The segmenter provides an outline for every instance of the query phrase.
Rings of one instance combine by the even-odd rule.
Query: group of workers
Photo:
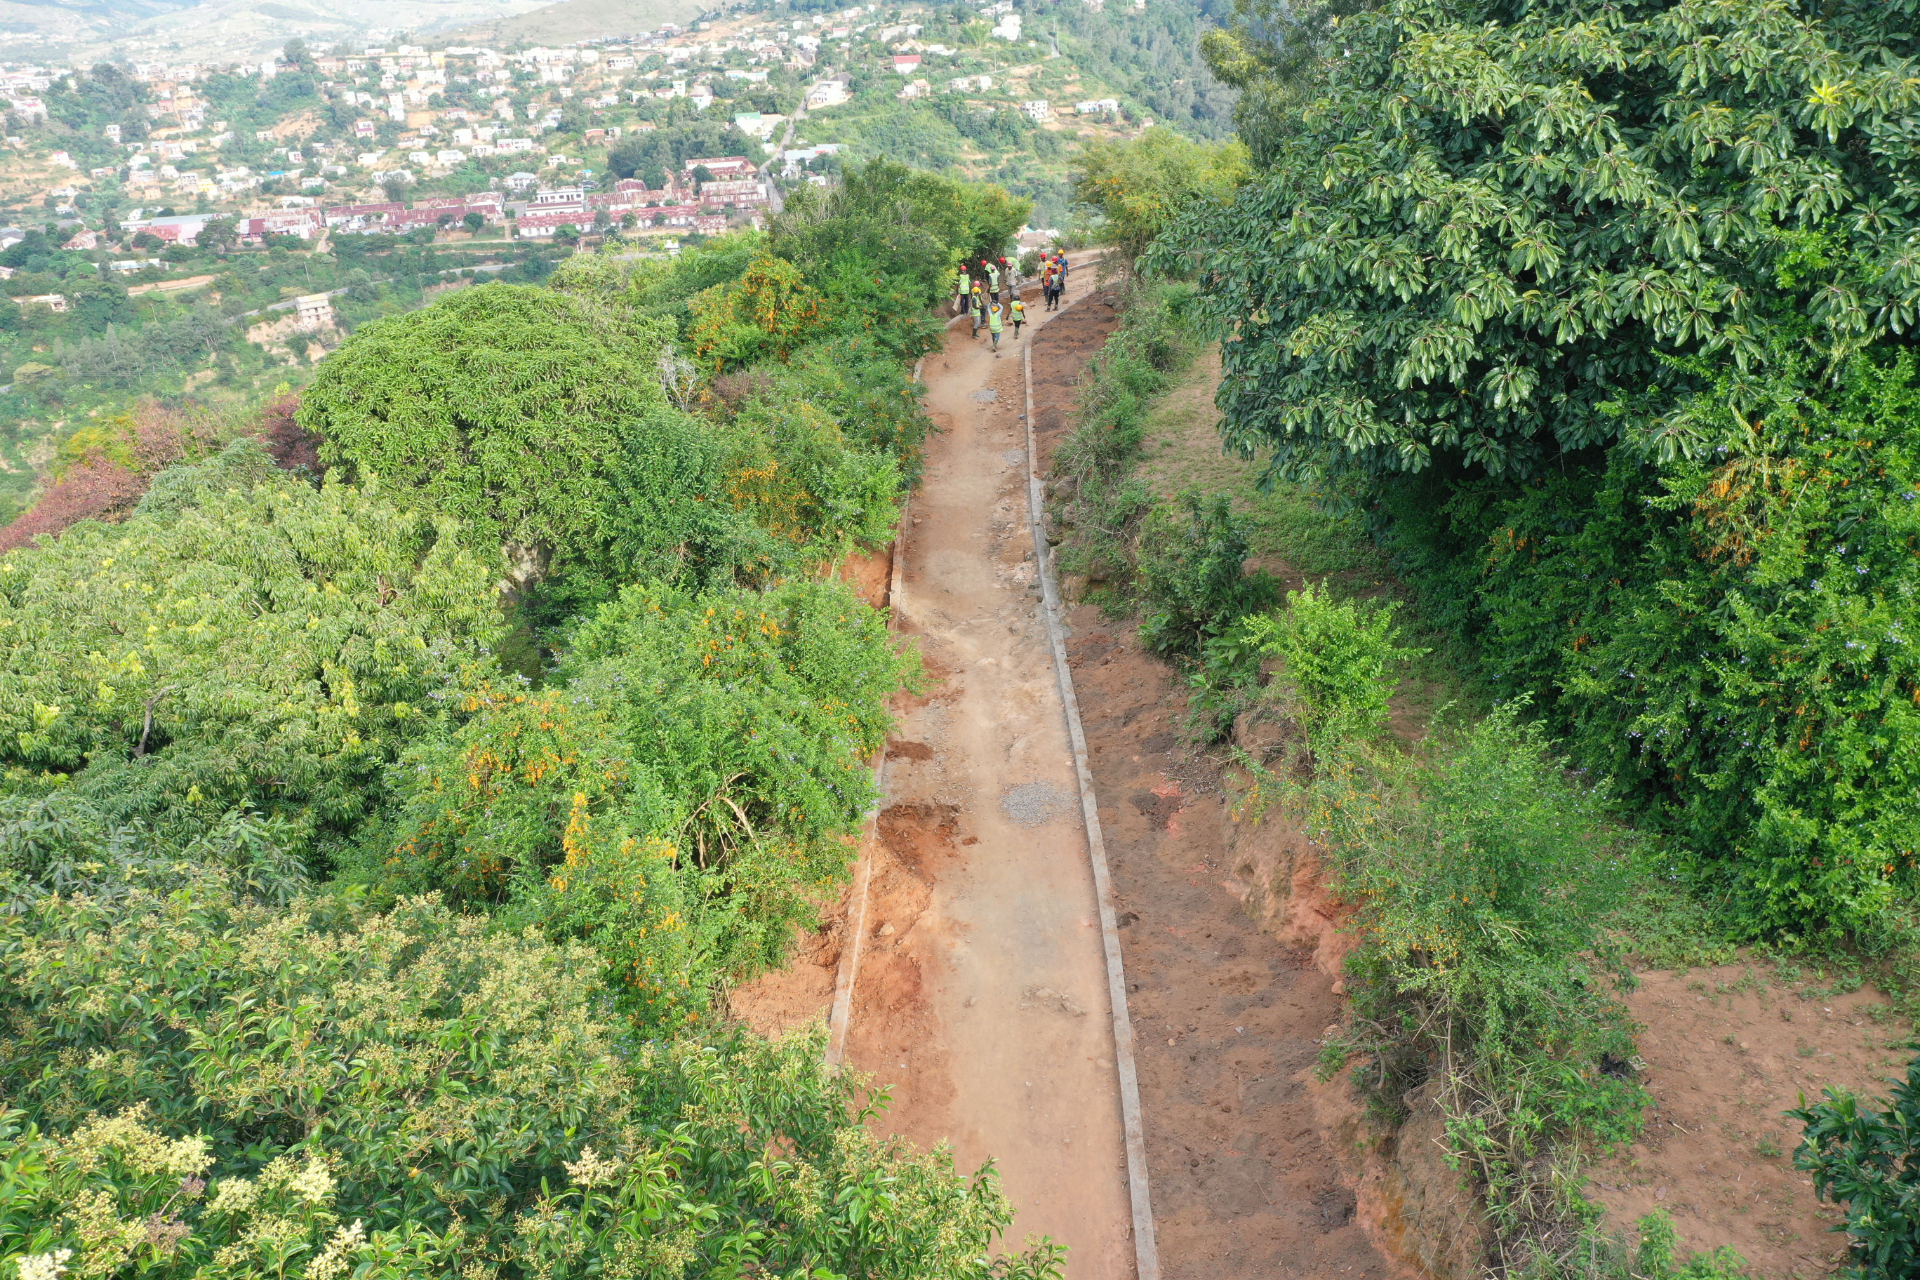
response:
[[[1001,336],[1008,322],[1012,325],[1016,341],[1026,318],[1023,301],[1018,297],[1018,269],[1004,257],[997,260],[980,259],[978,274],[964,266],[960,268],[956,283],[955,310],[966,307],[972,327],[970,336],[976,339],[983,328],[988,332],[996,355]],[[1056,252],[1041,259],[1041,283],[1048,310],[1056,309],[1066,286],[1068,266],[1065,254]]]

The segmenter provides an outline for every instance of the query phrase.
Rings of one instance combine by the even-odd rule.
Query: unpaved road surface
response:
[[[893,1087],[893,1104],[881,1124],[923,1146],[949,1140],[962,1169],[992,1158],[1019,1213],[1009,1239],[1046,1235],[1069,1247],[1074,1280],[1116,1280],[1134,1275],[1121,1121],[1102,943],[1073,764],[1043,622],[1026,517],[1021,345],[1007,333],[997,358],[961,324],[924,366],[928,408],[938,426],[906,536],[902,598],[894,602],[901,633],[919,644],[933,683],[924,696],[909,701],[889,750],[886,786],[846,1051],[846,1063]],[[1087,292],[1092,271],[1081,269],[1069,298]],[[1035,299],[1032,318],[1048,321]]]
[[[923,648],[932,682],[922,697],[906,699],[887,757],[885,807],[865,851],[871,876],[845,1061],[891,1089],[894,1104],[878,1123],[924,1146],[950,1139],[962,1170],[994,1158],[1019,1213],[1010,1242],[1041,1233],[1068,1245],[1072,1280],[1133,1276],[1132,1243],[1104,965],[1078,795],[1036,589],[1026,513],[1020,346],[1005,338],[996,361],[959,326],[922,371],[941,434],[930,443],[926,481],[913,498],[899,629]],[[1181,745],[1185,693],[1166,664],[1139,650],[1131,627],[1085,605],[1069,610],[1068,646],[1120,914],[1161,1271],[1170,1280],[1412,1280],[1379,1246],[1365,1197],[1355,1204],[1352,1111],[1341,1089],[1312,1083],[1319,1036],[1340,1017],[1340,999],[1312,951],[1263,933],[1242,909],[1224,866],[1227,819],[1216,774]],[[1118,319],[1083,268],[1067,306],[1030,331],[1036,434],[1043,462],[1068,430],[1078,381]],[[805,943],[794,964],[735,993],[735,1015],[771,1034],[823,1017],[846,942],[844,911]],[[885,556],[846,569],[876,604],[886,598]]]

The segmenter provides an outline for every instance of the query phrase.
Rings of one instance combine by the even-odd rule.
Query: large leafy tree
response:
[[[306,830],[352,828],[378,800],[380,771],[435,711],[434,696],[484,655],[500,624],[490,598],[491,567],[462,548],[455,524],[400,511],[367,492],[337,484],[318,490],[274,472],[256,446],[244,443],[216,462],[171,472],[125,524],[80,523],[43,547],[12,550],[0,565],[0,760],[21,783],[65,775],[118,816],[207,817],[238,803],[286,816]]]
[[[493,537],[506,554],[509,585],[523,587],[539,580],[558,558],[598,564],[622,529],[622,510],[647,467],[660,465],[644,436],[667,402],[659,364],[671,334],[668,322],[574,293],[496,284],[461,291],[423,310],[367,325],[325,363],[301,407],[299,423],[323,437],[322,460],[379,481],[432,511],[454,516]],[[659,438],[669,451],[689,441],[675,432]]]
[[[1247,145],[1237,140],[1213,144],[1195,142],[1164,126],[1155,126],[1133,140],[1090,143],[1074,166],[1074,193],[1077,200],[1098,209],[1106,217],[1105,236],[1122,257],[1132,262],[1193,200],[1226,198],[1249,177]]]
[[[1723,355],[1743,370],[1765,359],[1767,315],[1784,288],[1812,322],[1808,340],[1829,355],[1909,332],[1920,304],[1913,124],[1920,91],[1910,58],[1913,5],[1851,0],[1819,8],[1761,0],[1665,0],[1456,3],[1396,0],[1339,22],[1305,88],[1256,94],[1273,135],[1261,141],[1270,168],[1231,201],[1211,204],[1158,244],[1162,264],[1192,254],[1213,319],[1229,331],[1220,403],[1233,444],[1274,449],[1279,470],[1295,473],[1418,471],[1440,458],[1493,475],[1535,474],[1559,453],[1613,441],[1625,420],[1609,408],[1636,393],[1647,442],[1672,454],[1693,445],[1665,410],[1697,384],[1670,354]],[[1279,57],[1256,58],[1257,30],[1213,42],[1224,74],[1254,83],[1307,74]],[[1831,237],[1835,251],[1782,278],[1779,260],[1814,232]]]

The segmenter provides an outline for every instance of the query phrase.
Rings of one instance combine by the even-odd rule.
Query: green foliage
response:
[[[146,824],[114,821],[88,800],[64,789],[42,797],[0,796],[0,910],[18,915],[46,896],[83,894],[106,904],[140,892],[162,894],[212,881],[252,900],[284,905],[308,886],[308,872],[290,848],[292,840],[285,823],[237,809],[207,823],[158,830]]]
[[[764,254],[751,261],[738,279],[711,287],[688,300],[691,320],[687,336],[695,357],[715,373],[766,359],[784,360],[798,343],[823,321],[822,300],[800,270],[787,261]]]
[[[1284,660],[1284,677],[1293,688],[1301,719],[1311,734],[1366,738],[1386,728],[1393,685],[1388,670],[1427,651],[1399,645],[1395,632],[1392,603],[1375,607],[1351,599],[1339,600],[1325,587],[1309,583],[1299,591],[1287,593],[1285,609],[1276,614],[1254,614],[1241,625],[1247,647]]]
[[[556,683],[541,691],[473,690],[459,708],[466,721],[414,746],[392,774],[402,801],[392,825],[368,841],[352,872],[387,896],[437,890],[457,904],[503,903],[507,919],[596,945],[623,1009],[649,1023],[696,1013],[720,984],[743,980],[781,960],[794,924],[810,925],[851,859],[849,842],[874,798],[868,761],[892,722],[885,703],[908,676],[913,660],[896,652],[880,616],[838,583],[801,581],[757,593],[733,590],[691,594],[660,586],[630,588],[570,630]]]
[[[1399,0],[1361,11],[1314,8],[1273,24],[1271,6],[1247,0],[1235,30],[1211,42],[1218,67],[1256,92],[1266,171],[1228,206],[1200,206],[1155,252],[1207,271],[1201,306],[1213,323],[1232,326],[1220,399],[1230,444],[1272,451],[1274,474],[1342,477],[1373,512],[1431,616],[1479,642],[1490,679],[1502,696],[1533,695],[1578,764],[1607,776],[1684,850],[1683,869],[1739,937],[1876,936],[1917,876],[1916,671],[1905,626],[1917,587],[1911,335],[1920,289],[1904,192],[1917,158],[1904,128],[1917,88],[1885,51],[1906,48],[1909,5],[1804,10],[1744,0],[1722,5],[1446,4]]]
[[[1891,1280],[1920,1270],[1920,1057],[1910,1062],[1905,1080],[1895,1082],[1882,1110],[1865,1104],[1843,1089],[1829,1087],[1822,1102],[1802,1104],[1786,1114],[1805,1125],[1803,1140],[1793,1155],[1795,1168],[1811,1173],[1818,1197],[1846,1205],[1846,1219],[1833,1230],[1846,1232],[1851,1246],[1850,1264],[1844,1273],[1852,1280]]]
[[[1608,827],[1601,796],[1570,784],[1540,735],[1510,704],[1463,731],[1439,726],[1414,757],[1325,734],[1312,742],[1317,767],[1311,780],[1293,784],[1260,771],[1250,802],[1257,807],[1277,788],[1317,846],[1327,851],[1362,944],[1349,959],[1354,1017],[1330,1064],[1357,1050],[1367,1055],[1359,1072],[1390,1108],[1413,1086],[1431,1078],[1446,1118],[1450,1153],[1486,1197],[1502,1266],[1521,1266],[1550,1246],[1551,1223],[1580,1219],[1565,1173],[1554,1171],[1556,1150],[1624,1143],[1636,1134],[1645,1095],[1626,1067],[1634,1052],[1628,1024],[1593,964],[1605,921],[1624,896],[1628,867],[1621,838]],[[1325,725],[1335,719],[1324,706],[1312,718]]]
[[[732,420],[725,496],[809,564],[836,559],[860,547],[884,543],[891,534],[898,509],[901,471],[890,453],[851,445],[829,408],[776,391],[747,400]]]
[[[1074,163],[1074,194],[1077,201],[1095,207],[1105,218],[1104,237],[1129,264],[1194,201],[1228,199],[1250,176],[1247,147],[1237,140],[1211,144],[1195,142],[1169,128],[1157,125],[1134,138],[1088,145]]]
[[[1894,898],[1912,891],[1920,832],[1920,713],[1913,699],[1920,679],[1909,631],[1919,586],[1920,401],[1911,356],[1854,356],[1840,366],[1838,385],[1819,386],[1802,358],[1778,349],[1762,377],[1724,369],[1687,413],[1687,429],[1708,442],[1704,458],[1655,462],[1635,446],[1527,485],[1456,482],[1450,499],[1423,481],[1392,487],[1384,498],[1392,542],[1428,600],[1453,602],[1452,626],[1480,640],[1488,679],[1507,697],[1536,690],[1578,763],[1608,774],[1693,856],[1681,868],[1725,906],[1725,926],[1741,934],[1843,930],[1871,935]]]
[[[631,426],[667,405],[657,365],[670,334],[658,322],[573,294],[491,283],[458,291],[422,311],[365,326],[323,365],[300,409],[299,424],[323,437],[322,458],[412,495],[428,510],[461,518],[474,533],[508,549],[513,577],[524,585],[541,577],[548,558],[593,564],[619,520]]]
[[[898,281],[897,286],[879,285],[878,294],[900,290],[905,306],[923,310],[950,288],[954,264],[1002,257],[1030,211],[1030,203],[1010,196],[999,187],[964,184],[888,161],[876,160],[848,172],[840,185],[829,190],[808,186],[796,190],[770,228],[771,251],[795,263],[810,280],[829,280],[840,274],[843,264],[858,263],[858,271]]]
[[[820,1066],[820,1038],[705,1037],[726,987],[784,959],[795,926],[811,926],[843,877],[874,794],[869,763],[891,723],[886,704],[917,665],[827,565],[890,534],[927,422],[901,362],[937,336],[925,271],[1018,226],[1025,208],[1002,193],[874,168],[769,236],[735,235],[666,265],[570,257],[548,290],[489,284],[359,331],[322,369],[299,416],[336,470],[320,490],[279,471],[257,445],[160,472],[125,525],[80,525],[0,564],[0,764],[0,1098],[0,1272],[334,1277],[804,1275],[1059,1280],[1062,1251],[1046,1242],[987,1261],[1011,1214],[988,1168],[963,1179],[948,1154],[873,1137],[865,1081]],[[114,426],[76,435],[74,455],[148,472],[167,460]],[[428,249],[336,242],[339,258],[432,268]],[[127,343],[109,329],[99,351],[53,353],[66,369],[132,367]],[[207,90],[236,119],[270,106],[252,84],[217,76]],[[48,368],[15,380],[49,402],[72,389]],[[732,371],[709,382],[675,348],[683,341]],[[504,605],[524,679],[500,676]],[[356,269],[351,305],[379,306],[371,270]],[[220,288],[236,311],[247,298],[238,262]],[[316,893],[308,866],[340,877]],[[292,71],[271,92],[305,92]],[[305,446],[288,422],[274,444]]]
[[[207,489],[194,506],[140,511],[122,525],[79,524],[43,547],[11,551],[0,566],[0,624],[9,638],[0,677],[0,754],[15,788],[67,784],[94,798],[114,820],[209,821],[237,805],[286,818],[307,838],[348,833],[381,801],[381,770],[428,721],[436,694],[482,657],[499,628],[487,567],[461,548],[456,525],[394,510],[373,493],[333,483],[318,491],[283,476]]]
[[[853,1079],[823,1070],[818,1039],[626,1042],[594,1012],[602,1005],[591,952],[490,931],[483,920],[419,899],[378,915],[344,897],[303,900],[288,914],[207,893],[135,897],[112,910],[85,899],[46,899],[26,915],[0,918],[0,1084],[9,1099],[0,1190],[0,1258],[67,1251],[73,1272],[102,1275],[128,1264],[159,1276],[301,1274],[571,1276],[669,1277],[729,1270],[948,1278],[1050,1275],[1047,1245],[984,1270],[978,1261],[1012,1216],[989,1171],[961,1179],[944,1148],[925,1155],[867,1132]]]
[[[1159,504],[1149,511],[1143,523],[1137,553],[1140,593],[1147,612],[1140,631],[1142,643],[1155,654],[1195,655],[1207,640],[1233,628],[1242,618],[1270,605],[1276,592],[1273,580],[1263,572],[1248,575],[1243,567],[1248,552],[1243,522],[1232,513],[1228,497],[1216,493],[1209,499],[1191,490],[1181,494],[1177,505]]]
[[[1231,442],[1274,449],[1279,472],[1388,474],[1450,461],[1500,476],[1540,475],[1560,453],[1610,444],[1624,426],[1602,406],[1629,392],[1683,393],[1696,385],[1688,368],[1661,355],[1723,353],[1743,369],[1764,356],[1763,320],[1782,296],[1808,318],[1814,347],[1838,354],[1910,329],[1920,311],[1920,262],[1905,247],[1917,224],[1903,197],[1916,156],[1905,123],[1920,105],[1920,86],[1888,48],[1905,48],[1910,5],[1845,5],[1819,11],[1749,0],[1710,5],[1390,1],[1343,19],[1294,107],[1265,122],[1270,167],[1229,205],[1202,204],[1159,244],[1162,265],[1186,260],[1206,272],[1203,311],[1238,340],[1224,344],[1221,402]],[[1795,234],[1819,230],[1845,252],[1781,278]],[[1237,47],[1274,51],[1290,26],[1242,24]]]
[[[886,705],[914,665],[888,638],[883,615],[860,602],[845,585],[832,580],[788,583],[769,591],[693,595],[659,588],[633,587],[573,630],[559,671],[573,690],[606,706],[639,760],[654,764],[686,809],[678,837],[693,864],[719,870],[766,840],[788,845],[800,882],[820,885],[840,875],[847,857],[841,839],[856,828],[873,797],[868,758],[893,722]]]
[[[1185,284],[1134,284],[1124,299],[1120,324],[1088,366],[1076,408],[1077,425],[1054,453],[1052,491],[1070,496],[1059,517],[1071,534],[1061,548],[1061,562],[1068,571],[1084,573],[1127,591],[1134,586],[1137,537],[1152,500],[1134,470],[1140,456],[1147,416],[1153,401],[1165,393],[1198,354],[1187,313],[1193,289]]]

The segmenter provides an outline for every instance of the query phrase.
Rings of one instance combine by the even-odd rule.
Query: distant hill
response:
[[[0,0],[0,31],[15,35],[8,57],[52,61],[126,57],[134,60],[197,61],[253,60],[264,57],[297,36],[311,43],[393,43],[408,34],[417,41],[443,30],[525,14],[537,8],[539,0]]]
[[[564,0],[530,12],[477,22],[449,31],[432,34],[432,47],[467,44],[499,46],[520,42],[555,45],[628,35],[641,30],[653,30],[666,23],[687,24],[714,6],[695,0]]]

